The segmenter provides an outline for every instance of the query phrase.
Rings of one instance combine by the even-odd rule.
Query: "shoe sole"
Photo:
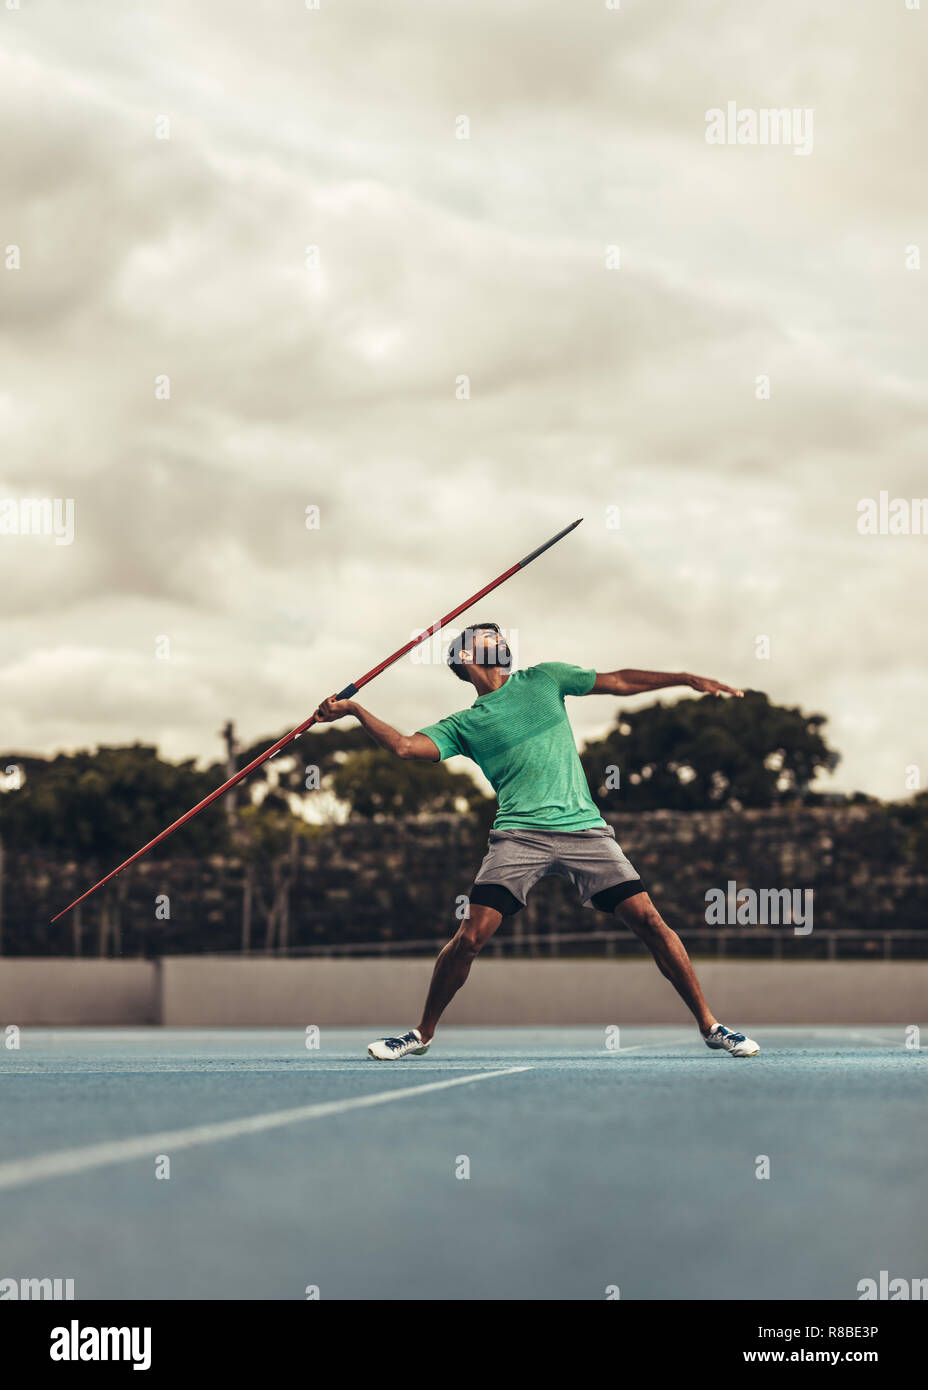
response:
[[[738,1053],[731,1052],[721,1044],[713,1043],[703,1039],[708,1049],[727,1052],[736,1059],[740,1059],[759,1055],[760,1049],[758,1045],[753,1052]]]
[[[425,1054],[428,1050],[428,1044],[425,1048],[413,1049],[403,1055],[403,1057],[379,1057],[368,1048],[367,1053],[371,1059],[379,1061],[392,1061],[403,1060],[407,1056],[420,1056]]]

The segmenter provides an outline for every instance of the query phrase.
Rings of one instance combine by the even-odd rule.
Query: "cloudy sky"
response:
[[[832,786],[900,797],[908,764],[927,776],[924,600],[928,535],[858,533],[861,499],[928,497],[925,334],[928,239],[923,149],[928,11],[862,1],[624,1],[614,10],[597,0],[319,0],[157,0],[25,0],[1,7],[0,499],[74,498],[73,544],[35,535],[0,534],[0,744],[37,753],[143,738],[173,756],[218,757],[220,725],[232,716],[244,742],[299,724],[317,704],[578,515],[584,526],[471,614],[512,628],[521,665],[541,660],[698,671],[828,716],[830,739],[845,757]],[[408,732],[468,702],[444,666],[405,661],[365,691],[366,704]],[[707,111],[802,110],[806,144],[707,144]],[[580,737],[611,724],[617,702],[593,699],[569,705]]]

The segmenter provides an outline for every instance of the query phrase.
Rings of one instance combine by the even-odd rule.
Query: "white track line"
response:
[[[167,1153],[319,1118],[386,1103],[500,1076],[526,1072],[531,1067],[515,1067],[504,1071],[482,1072],[463,1077],[330,1102],[326,1102],[176,1130],[105,1142],[74,1149],[57,1151],[0,1164],[0,1189],[18,1188],[43,1179],[66,1176],[135,1159],[153,1158],[160,1153]]]
[[[850,1029],[845,1026],[835,1025],[827,1030],[813,1031],[812,1036],[826,1040],[837,1041],[859,1041],[873,1044],[878,1043],[905,1050],[904,1039],[901,1034],[897,1039],[883,1038],[871,1032]]]
[[[913,1051],[916,1049],[906,1049],[904,1037],[901,1035],[895,1039],[889,1039],[858,1031],[849,1032],[848,1036],[853,1040],[874,1043],[880,1043],[904,1051]]]
[[[651,1042],[613,1049],[604,1048],[599,1055],[623,1055],[630,1052],[648,1049],[658,1048],[677,1047],[684,1045],[691,1039],[687,1036],[673,1041]]]
[[[358,1072],[370,1076],[376,1065],[372,1060],[365,1063],[311,1063],[300,1066],[282,1066],[276,1062],[262,1063],[245,1062],[221,1067],[196,1063],[185,1066],[158,1066],[154,1064],[89,1068],[81,1066],[62,1068],[35,1066],[0,1066],[0,1080],[15,1076],[64,1076],[87,1077],[137,1075],[155,1076],[178,1075],[196,1075],[201,1076],[271,1074],[285,1078],[305,1077],[318,1072],[341,1074]],[[468,1071],[480,1062],[456,1063],[442,1063],[433,1060],[420,1065],[430,1073],[437,1071]],[[499,1068],[486,1068],[487,1074],[503,1074],[513,1069]]]
[[[814,1031],[812,1036],[834,1040],[836,1035],[840,1041],[842,1038],[854,1040],[872,1042],[882,1042],[892,1046],[904,1047],[904,1036],[902,1031],[894,1038],[881,1037],[873,1032],[850,1028],[845,1026],[835,1025],[831,1029]],[[893,1026],[884,1024],[872,1026],[883,1028]]]

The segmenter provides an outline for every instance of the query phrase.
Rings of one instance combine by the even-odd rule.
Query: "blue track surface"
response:
[[[0,1051],[0,1278],[73,1277],[77,1299],[302,1299],[313,1284],[324,1299],[602,1299],[611,1284],[627,1299],[851,1299],[864,1277],[928,1276],[924,1165],[928,1151],[927,1052],[906,1051],[902,1029],[752,1029],[762,1055],[742,1062],[704,1048],[693,1029],[623,1028],[620,1052],[607,1052],[602,1029],[444,1029],[426,1057],[379,1064],[364,1058],[371,1030],[323,1029],[319,1051],[307,1051],[300,1030],[25,1030],[20,1051]],[[161,1152],[171,1157],[171,1179],[156,1180],[155,1159]],[[754,1176],[759,1154],[770,1157],[770,1180]],[[401,1094],[369,1105],[341,1106],[390,1092]],[[470,1179],[455,1177],[461,1155],[470,1160]]]

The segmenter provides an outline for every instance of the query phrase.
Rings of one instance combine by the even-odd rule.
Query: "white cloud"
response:
[[[168,753],[215,757],[219,724],[233,714],[245,740],[301,721],[323,694],[342,685],[578,514],[588,519],[564,545],[479,607],[520,632],[521,659],[698,669],[832,716],[843,785],[896,796],[898,767],[917,760],[923,699],[914,649],[926,538],[860,538],[854,509],[860,496],[925,494],[925,273],[905,270],[904,253],[925,225],[918,143],[925,102],[917,13],[859,5],[832,19],[798,3],[752,18],[733,0],[684,6],[573,7],[542,0],[443,5],[358,3],[309,11],[291,3],[97,4],[94,23],[62,0],[7,15],[0,97],[5,146],[3,243],[21,247],[22,270],[1,272],[2,495],[75,497],[76,543],[55,550],[34,537],[0,541],[0,588],[14,599],[0,662],[5,742],[35,750],[133,738],[160,740]],[[815,153],[705,145],[705,110],[727,101],[815,108]],[[404,728],[416,727],[461,701],[446,673],[405,663],[370,690],[371,704]],[[615,706],[577,700],[570,709],[581,734],[600,732]],[[153,635],[172,633],[181,654],[165,671],[152,658]],[[757,634],[771,636],[772,661],[754,661]],[[471,140],[454,139],[456,115],[470,116]],[[621,270],[605,270],[606,246],[621,247]],[[171,400],[155,400],[155,377],[170,376]],[[321,530],[305,530],[308,504],[321,506]],[[621,506],[622,530],[606,529],[606,506]],[[471,400],[454,398],[459,375],[471,377]],[[755,399],[757,376],[770,376],[770,400]],[[171,139],[155,139],[157,116],[169,116]],[[320,269],[305,268],[306,246],[319,246]]]

